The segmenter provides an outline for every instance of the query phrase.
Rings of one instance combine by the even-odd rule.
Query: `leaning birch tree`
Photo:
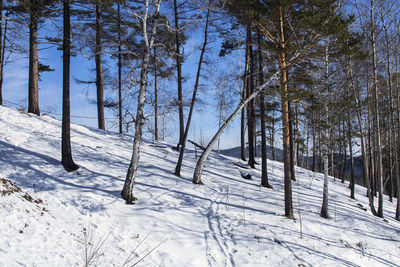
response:
[[[135,131],[131,161],[128,169],[124,186],[121,195],[127,204],[134,204],[137,199],[133,194],[134,182],[137,174],[139,162],[143,128],[145,120],[144,115],[144,108],[146,97],[146,93],[148,76],[148,72],[150,61],[151,52],[154,46],[154,42],[156,37],[158,24],[159,12],[162,0],[144,0],[144,14],[134,13],[134,15],[140,22],[142,30],[144,44],[141,57],[140,87],[139,91],[136,118],[135,123]]]

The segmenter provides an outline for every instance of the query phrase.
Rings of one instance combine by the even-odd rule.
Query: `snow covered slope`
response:
[[[73,173],[66,173],[60,164],[60,122],[47,116],[35,117],[13,109],[0,106],[0,266],[83,266],[92,254],[94,258],[90,263],[94,266],[131,266],[139,260],[138,266],[400,266],[400,224],[393,220],[395,205],[385,200],[385,220],[377,218],[369,213],[364,189],[357,187],[356,201],[348,198],[349,191],[346,185],[330,179],[330,219],[326,220],[319,217],[322,191],[322,176],[300,168],[296,169],[297,181],[293,183],[293,195],[296,220],[286,219],[283,215],[283,167],[281,163],[269,161],[269,175],[273,190],[259,187],[260,170],[248,170],[253,176],[253,180],[242,180],[238,168],[232,164],[236,159],[214,154],[207,163],[203,178],[206,185],[192,185],[191,180],[195,159],[195,151],[187,150],[181,179],[172,174],[178,154],[166,144],[162,147],[153,146],[149,141],[144,143],[141,156],[141,163],[136,181],[135,192],[140,201],[135,205],[126,205],[120,195],[131,154],[131,137],[121,137],[116,134],[72,124],[72,146],[74,158],[80,169]]]

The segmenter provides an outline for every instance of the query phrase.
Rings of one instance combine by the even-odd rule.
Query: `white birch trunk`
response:
[[[220,128],[205,149],[197,162],[192,181],[195,184],[204,184],[201,180],[202,171],[205,163],[213,147],[223,133],[229,125],[245,106],[260,93],[265,90],[265,89],[272,81],[277,80],[280,72],[278,69],[264,84],[260,86],[251,94],[245,99],[241,101],[235,110]]]
[[[133,196],[133,189],[134,183],[138,169],[140,156],[140,149],[142,138],[142,133],[144,122],[144,109],[146,94],[148,74],[148,69],[150,57],[151,50],[153,46],[156,33],[157,25],[157,18],[161,2],[161,0],[155,3],[155,17],[151,33],[150,40],[147,31],[147,22],[149,6],[149,0],[145,0],[145,12],[142,18],[143,26],[143,35],[145,43],[145,48],[143,52],[143,59],[141,67],[140,84],[140,88],[139,92],[137,109],[135,129],[135,134],[133,144],[133,149],[131,161],[128,170],[123,190],[122,189],[121,195],[126,201],[127,204],[134,204],[137,198]]]

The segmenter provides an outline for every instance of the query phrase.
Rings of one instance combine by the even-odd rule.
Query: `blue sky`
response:
[[[97,112],[96,105],[88,104],[86,92],[89,98],[95,99],[95,86],[90,86],[89,91],[86,85],[77,84],[74,79],[88,80],[95,75],[89,73],[94,66],[94,60],[90,61],[83,56],[71,57],[71,122],[97,128]],[[39,51],[39,56],[41,63],[50,65],[56,71],[41,74],[39,98],[40,109],[42,114],[48,113],[57,119],[61,119],[62,101],[62,52],[52,48]],[[28,79],[28,61],[27,54],[12,54],[12,61],[4,67],[4,76],[3,97],[6,105],[17,107],[14,103],[27,107]],[[196,108],[193,118],[189,138],[201,142],[201,136],[206,143],[217,131],[218,113],[216,108],[210,104]],[[199,34],[199,38],[192,38],[185,46],[185,52],[188,57],[183,67],[184,76],[189,78],[184,87],[187,96],[191,97],[198,60],[197,45],[202,39]],[[238,117],[233,124],[226,132],[221,141],[221,146],[227,148],[239,145],[240,141],[240,134],[239,130],[240,118]],[[172,143],[176,143],[178,139],[177,113],[173,113],[169,122],[166,141]],[[217,70],[227,68],[226,64],[235,64],[236,59],[229,61],[213,56],[219,48],[218,42],[209,45],[213,47],[211,58],[213,62],[213,68]],[[106,109],[106,129],[112,131],[118,131],[116,113]],[[199,96],[205,102],[215,102],[214,87],[209,83]],[[174,97],[177,93],[176,80],[163,83]],[[146,138],[152,139],[151,134],[146,134]],[[113,62],[107,62],[111,67]],[[204,77],[201,82],[206,83]],[[44,35],[43,31],[38,35]],[[207,75],[204,69],[203,74]],[[187,115],[187,109],[184,114]]]

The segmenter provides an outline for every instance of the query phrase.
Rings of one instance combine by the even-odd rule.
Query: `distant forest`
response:
[[[362,177],[370,203],[371,213],[383,218],[383,197],[397,198],[396,220],[400,220],[400,168],[399,164],[400,130],[400,3],[395,0],[308,0],[304,1],[272,0],[140,0],[136,1],[86,0],[30,0],[10,1],[0,0],[0,105],[7,104],[5,95],[3,102],[2,86],[7,64],[11,54],[29,54],[28,112],[40,116],[39,87],[40,73],[54,70],[40,61],[40,46],[44,44],[62,49],[63,76],[62,148],[62,163],[66,171],[74,171],[80,167],[73,161],[70,137],[70,57],[80,54],[95,62],[95,80],[78,82],[96,85],[98,129],[105,129],[104,108],[113,108],[118,116],[118,130],[122,134],[130,129],[134,134],[132,158],[121,195],[129,205],[137,201],[133,194],[134,182],[139,167],[140,147],[144,130],[151,132],[155,141],[163,140],[166,125],[163,121],[166,115],[175,116],[179,135],[176,146],[180,153],[174,173],[179,177],[194,110],[199,103],[199,89],[204,90],[204,80],[218,92],[213,109],[202,111],[217,113],[220,127],[209,143],[200,145],[204,151],[194,171],[193,183],[202,185],[201,174],[208,155],[228,126],[236,117],[240,117],[241,159],[251,168],[255,167],[257,156],[261,156],[262,175],[260,184],[269,188],[267,168],[267,145],[274,151],[277,143],[282,143],[282,159],[284,163],[285,215],[293,219],[291,181],[296,179],[294,169],[295,165],[326,173],[321,217],[328,217],[328,175],[350,181],[350,197],[354,199],[355,169],[355,155],[361,155]],[[189,89],[181,67],[187,58],[186,49],[195,40],[199,43],[197,65],[193,67],[193,84]],[[229,57],[237,65],[205,73],[206,66]],[[41,28],[54,25],[54,36],[41,36]],[[115,98],[104,98],[104,88],[114,88],[117,93]],[[217,40],[221,43],[217,53],[209,45]],[[164,80],[172,81],[175,87],[160,86]],[[375,196],[378,200],[377,209],[374,204]],[[129,97],[136,101],[123,102]],[[29,48],[25,49],[24,43],[29,43]],[[212,100],[204,97],[203,102]],[[261,148],[257,154],[258,144]]]

